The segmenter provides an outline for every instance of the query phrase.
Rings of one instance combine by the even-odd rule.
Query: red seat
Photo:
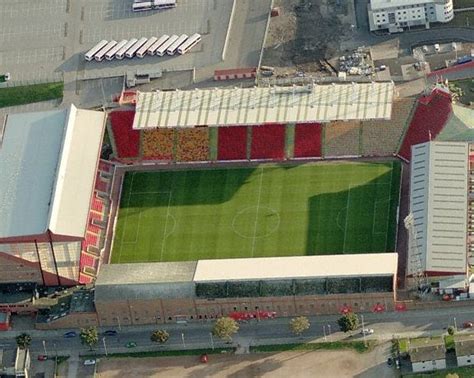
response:
[[[318,122],[313,124],[297,124],[295,128],[294,157],[322,157],[322,152],[321,144],[322,126]]]
[[[252,132],[251,155],[251,159],[271,159],[282,160],[285,156],[285,125],[279,124],[267,124],[253,127]]]
[[[425,96],[419,99],[418,104],[404,138],[398,154],[408,162],[411,157],[411,146],[426,142],[430,140],[434,140],[442,130],[449,119],[452,111],[451,98],[449,94],[439,89],[435,89],[429,96]]]
[[[110,113],[110,118],[115,144],[117,150],[116,152],[119,158],[137,158],[139,155],[140,132],[132,129],[135,112],[133,111],[115,111]]]
[[[247,157],[247,126],[231,126],[229,127],[220,127],[218,130],[218,160],[245,160]]]

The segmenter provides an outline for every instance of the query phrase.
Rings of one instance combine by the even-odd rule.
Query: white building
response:
[[[457,362],[459,367],[463,366],[467,366],[474,365],[474,335],[470,334],[464,335],[455,335],[454,339]]]
[[[464,142],[426,142],[412,147],[411,175],[410,184],[410,211],[413,216],[413,224],[409,233],[409,254],[408,273],[413,274],[420,270],[431,276],[458,275],[465,275],[467,270],[468,178],[469,144]]]
[[[428,29],[431,22],[440,22],[445,23],[450,21],[454,18],[453,5],[453,0],[371,0],[368,4],[368,10],[369,26],[371,31],[384,30],[388,29],[389,33],[402,32],[406,28],[418,26],[424,26]]]
[[[444,341],[441,337],[437,337],[433,338],[427,338],[410,340],[410,347],[409,352],[412,369],[414,373],[445,369],[446,367],[446,351]]]

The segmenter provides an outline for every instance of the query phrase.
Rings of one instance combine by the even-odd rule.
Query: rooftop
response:
[[[0,142],[0,217],[0,239],[5,238],[43,234],[47,229],[56,234],[77,237],[84,237],[89,205],[105,122],[105,114],[100,112],[76,109],[72,104],[68,109],[42,112],[14,114],[7,117],[3,138]]]
[[[396,275],[398,257],[397,253],[374,253],[372,254],[354,254],[286,257],[253,258],[243,259],[225,259],[203,260],[198,261],[194,278],[194,282],[243,280],[282,279],[325,277],[338,276],[336,277]]]
[[[137,102],[133,128],[138,129],[164,127],[193,127],[199,125],[213,126],[222,125],[256,125],[264,123],[315,122],[326,122],[338,120],[390,119],[394,90],[394,82],[374,82],[372,83],[292,86],[294,87],[264,87],[202,90],[141,92],[137,92]]]
[[[426,361],[444,359],[446,354],[445,343],[442,337],[436,337],[432,338],[426,338],[410,339],[410,344],[409,351],[410,359],[412,363]]]
[[[148,284],[159,283],[192,282],[194,272],[197,264],[196,260],[191,262],[176,262],[154,263],[109,264],[102,265],[101,269],[96,281],[96,288],[101,286],[110,285]]]
[[[457,356],[474,355],[474,335],[472,334],[458,334],[454,336],[455,347],[456,353]]]

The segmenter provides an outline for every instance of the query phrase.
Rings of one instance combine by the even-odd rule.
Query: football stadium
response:
[[[235,317],[254,317],[331,314],[350,311],[375,312],[407,309],[396,300],[396,286],[405,282],[405,275],[460,275],[470,266],[473,229],[470,198],[471,150],[469,142],[474,140],[472,111],[452,103],[451,95],[444,86],[437,86],[418,97],[398,98],[393,82],[373,83],[156,92],[127,94],[133,99],[106,114],[74,109],[9,117],[3,126],[0,165],[13,179],[0,181],[2,192],[0,215],[8,220],[0,230],[0,260],[2,284],[20,282],[43,286],[93,285],[67,292],[68,306],[41,308],[38,328],[60,328],[95,324],[109,326],[209,319],[231,314]],[[47,167],[23,172],[12,159],[13,151],[21,151],[22,160],[33,167],[39,153],[49,157]],[[36,199],[26,195],[33,181],[42,188]],[[51,124],[50,138],[37,138],[45,123]],[[111,145],[111,156],[101,156],[103,133],[105,145]],[[436,201],[445,203],[443,209],[431,206]],[[449,231],[442,231],[437,224],[449,224]],[[6,206],[15,192],[15,206]],[[33,219],[31,209],[41,202]],[[462,188],[455,184],[460,180],[466,183]],[[64,195],[72,192],[76,201]],[[73,305],[93,301],[89,306]],[[88,121],[95,128],[82,126]]]
[[[130,172],[125,175],[111,263],[182,261],[222,258],[234,258],[380,252],[395,251],[396,217],[399,196],[400,162],[393,161],[385,163],[351,162],[310,163],[295,165],[260,164],[250,168],[218,168],[148,172]]]

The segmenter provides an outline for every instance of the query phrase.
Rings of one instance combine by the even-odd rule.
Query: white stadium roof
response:
[[[354,254],[286,257],[229,259],[198,260],[193,281],[198,282],[206,282],[242,280],[289,279],[323,277],[343,277],[396,275],[397,269],[398,253],[370,253],[368,254]]]
[[[89,206],[94,183],[96,170],[105,123],[105,113],[78,109],[71,105],[69,109],[43,112],[15,114],[7,116],[3,137],[0,144],[0,239],[41,234],[49,230],[55,234],[76,237],[84,237]]]
[[[433,272],[464,273],[467,267],[466,263],[467,239],[467,197],[468,189],[467,185],[468,163],[468,143],[462,142],[426,142],[412,147],[411,177],[410,188],[410,208],[413,215],[416,234],[417,244],[412,240],[415,235],[410,231],[410,251],[408,269],[409,273],[416,273],[418,266],[424,271]]]
[[[282,87],[248,88],[192,90],[185,91],[177,90],[171,91],[137,92],[136,112],[133,124],[134,129],[177,127],[192,127],[202,125],[210,126],[255,125],[264,123],[323,122],[338,120],[390,119],[394,90],[394,82],[374,82],[370,83],[357,83]]]

